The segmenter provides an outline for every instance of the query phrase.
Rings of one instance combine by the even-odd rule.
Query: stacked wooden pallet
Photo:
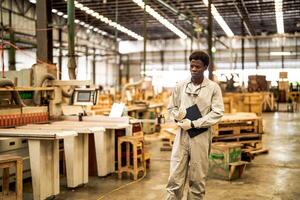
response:
[[[255,113],[235,113],[233,114],[225,114],[219,123],[213,126],[212,125],[213,142],[223,142],[230,143],[234,142],[242,145],[242,149],[245,150],[247,149],[247,152],[250,152],[249,149],[256,151],[262,149],[262,118],[257,116]]]

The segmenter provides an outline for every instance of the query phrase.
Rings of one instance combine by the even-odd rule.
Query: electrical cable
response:
[[[123,185],[104,194],[97,199],[97,200],[101,200],[107,196],[111,194],[124,188],[136,183],[139,182],[145,178],[147,173],[146,174],[146,169],[144,173],[144,174],[141,178],[137,180]]]
[[[10,43],[12,42],[7,41],[3,41],[3,44],[9,45],[11,46],[25,55],[31,58],[35,59],[36,58],[28,54],[24,51],[14,44]],[[53,66],[53,64],[48,63],[39,59],[37,59],[37,63],[42,64],[44,64],[48,66]]]

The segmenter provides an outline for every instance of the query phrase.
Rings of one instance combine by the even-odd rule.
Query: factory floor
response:
[[[207,181],[206,200],[222,200],[226,199],[233,200],[292,200],[300,199],[300,117],[300,113],[282,113],[263,113],[265,134],[263,136],[263,143],[264,147],[269,149],[269,153],[257,156],[246,168],[242,178],[230,182],[218,179],[210,179]],[[151,154],[151,165],[145,178],[138,182],[132,183],[132,179],[124,178],[120,181],[115,174],[102,178],[94,177],[90,177],[87,185],[74,189],[67,189],[64,178],[62,178],[61,185],[61,193],[54,198],[57,200],[97,200],[103,199],[110,200],[159,200],[165,199],[166,195],[165,188],[169,172],[169,165],[170,151],[160,151],[162,143],[158,136],[154,134],[147,137]],[[32,199],[32,195],[29,188],[27,192],[25,187],[24,200]]]

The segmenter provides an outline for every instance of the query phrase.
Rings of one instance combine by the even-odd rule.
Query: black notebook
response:
[[[197,105],[195,103],[194,105],[186,109],[186,114],[185,118],[192,120],[190,121],[196,120],[202,117],[202,115]],[[191,138],[196,136],[208,130],[208,128],[192,128],[186,131],[188,132],[188,133]]]

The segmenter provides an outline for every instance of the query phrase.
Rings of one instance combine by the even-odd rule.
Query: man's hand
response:
[[[180,121],[184,119],[186,115],[186,109],[184,107],[180,107],[178,111],[173,111],[172,113],[174,117],[174,118],[176,121]]]
[[[176,124],[186,131],[187,130],[191,129],[192,128],[192,124],[191,120],[187,119],[184,119]]]

